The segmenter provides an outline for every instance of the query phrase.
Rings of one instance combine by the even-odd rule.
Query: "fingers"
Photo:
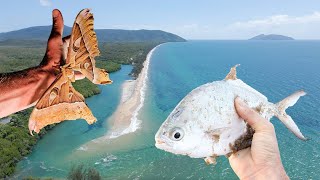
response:
[[[52,12],[52,16],[53,20],[52,30],[50,35],[50,39],[51,38],[55,36],[59,36],[61,37],[63,33],[64,24],[63,23],[63,18],[61,13],[58,9],[54,9]]]
[[[263,130],[269,129],[273,127],[271,123],[267,120],[259,115],[257,112],[252,109],[244,102],[238,97],[235,100],[235,107],[237,112],[239,116],[245,120],[251,127],[255,129],[256,132]]]

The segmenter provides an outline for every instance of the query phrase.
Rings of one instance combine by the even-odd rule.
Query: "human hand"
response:
[[[53,22],[52,26],[52,30],[49,37],[47,44],[47,49],[43,59],[39,66],[41,67],[41,69],[48,73],[49,81],[53,81],[56,77],[56,76],[60,71],[60,66],[64,65],[65,63],[65,59],[67,56],[68,49],[70,40],[70,35],[63,38],[62,39],[63,30],[64,26],[63,19],[61,12],[59,10],[55,9],[52,13]],[[86,76],[83,75],[79,72],[75,72],[75,79],[77,80],[82,79]]]
[[[229,158],[229,162],[232,168],[237,175],[241,179],[289,179],[286,173],[282,164],[274,127],[269,121],[261,117],[257,112],[250,108],[249,108],[239,97],[235,99],[235,107],[237,112],[239,116],[245,120],[255,131],[252,141],[251,147],[239,151],[233,154]]]
[[[59,10],[55,9],[52,13],[53,22],[52,29],[50,36],[47,43],[47,48],[44,57],[39,66],[34,67],[26,69],[21,71],[9,73],[4,73],[0,74],[0,118],[7,116],[11,114],[27,108],[34,105],[46,90],[53,82],[56,78],[60,71],[60,66],[65,65],[65,57],[64,53],[68,52],[66,47],[69,43],[69,37],[62,39],[63,29],[64,25],[62,16]],[[81,74],[75,73],[77,79],[81,79],[85,77]]]

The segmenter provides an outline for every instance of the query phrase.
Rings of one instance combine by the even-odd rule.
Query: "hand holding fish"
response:
[[[229,161],[232,168],[237,175],[241,179],[289,179],[286,173],[282,164],[274,127],[269,121],[261,117],[258,113],[247,106],[240,98],[235,98],[235,107],[239,116],[245,120],[250,126],[254,128],[255,132],[253,136],[251,147],[239,151],[233,154],[229,157]]]
[[[193,90],[183,98],[163,123],[155,136],[156,147],[163,150],[176,154],[187,155],[193,158],[203,158],[207,164],[216,164],[216,158],[220,156],[229,156],[238,152],[251,146],[253,137],[256,144],[250,150],[255,150],[258,146],[261,150],[261,153],[265,152],[265,155],[272,160],[274,157],[281,164],[277,143],[273,126],[270,122],[271,117],[275,116],[293,133],[301,140],[307,140],[291,117],[285,110],[295,104],[301,96],[307,95],[303,90],[296,92],[277,103],[272,103],[268,101],[267,97],[262,94],[245,83],[236,76],[236,68],[240,65],[235,65],[230,71],[224,80],[216,81],[199,86]],[[237,97],[242,99],[250,108],[254,109],[254,114],[250,109],[239,113],[240,103],[237,104],[238,110],[238,114],[235,108],[234,102]],[[254,156],[255,160],[250,163],[255,163],[259,158]],[[249,121],[244,123],[243,119]],[[262,156],[263,161],[266,158]],[[243,152],[248,152],[248,149]]]

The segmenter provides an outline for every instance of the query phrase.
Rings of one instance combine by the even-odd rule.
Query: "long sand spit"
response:
[[[85,151],[87,152],[91,150],[95,151],[102,145],[106,142],[108,143],[112,143],[112,139],[114,139],[126,134],[132,133],[139,129],[142,121],[138,119],[139,113],[144,104],[145,96],[145,92],[147,88],[148,72],[150,60],[153,53],[159,45],[158,45],[149,52],[143,65],[144,66],[137,79],[133,80],[129,80],[125,81],[122,85],[122,90],[121,99],[118,106],[113,114],[107,119],[108,131],[105,136],[95,139],[85,144],[78,148],[79,151]],[[124,141],[129,141],[130,137],[126,137]]]
[[[122,88],[122,93],[121,100],[115,112],[111,116],[108,122],[110,122],[109,125],[111,124],[111,129],[107,134],[106,138],[116,138],[122,135],[134,132],[140,127],[141,122],[138,118],[139,112],[143,106],[145,97],[145,92],[147,88],[148,72],[151,57],[154,51],[159,45],[158,45],[149,52],[143,65],[144,66],[136,80],[129,80],[123,83]]]

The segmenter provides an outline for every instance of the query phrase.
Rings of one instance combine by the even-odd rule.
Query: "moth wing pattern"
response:
[[[71,65],[73,69],[80,72],[85,76],[92,82],[95,84],[111,84],[112,82],[109,77],[109,74],[104,70],[96,67],[94,58],[100,54],[98,47],[98,43],[96,33],[95,33],[93,24],[94,20],[93,15],[89,9],[84,9],[78,14],[75,21],[73,26],[68,49],[68,53],[66,63]]]
[[[90,110],[84,101],[84,97],[77,91],[73,88],[71,81],[64,71],[63,73],[59,74],[55,81],[51,85],[45,92],[41,98],[40,98],[32,112],[29,119],[29,130],[32,135],[32,131],[39,133],[42,128],[50,124],[58,123],[67,120],[85,119],[89,125],[97,121]]]
[[[32,135],[32,131],[39,133],[42,128],[50,124],[58,123],[65,120],[85,119],[89,125],[97,121],[86,104],[83,96],[75,90],[71,83],[75,81],[74,71],[79,71],[91,81],[96,84],[108,84],[112,83],[106,70],[95,67],[95,61],[94,57],[98,56],[100,52],[98,48],[98,43],[96,34],[93,28],[93,23],[94,19],[92,14],[89,9],[82,9],[77,16],[73,26],[67,49],[67,52],[64,52],[64,57],[66,57],[66,62],[64,66],[61,66],[61,72],[41,97],[37,103],[31,114],[29,121],[29,130]]]

